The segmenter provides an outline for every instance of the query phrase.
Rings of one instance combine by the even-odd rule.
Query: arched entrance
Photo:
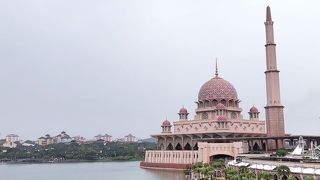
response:
[[[167,147],[167,150],[173,150],[173,146],[170,142]]]
[[[182,150],[182,147],[180,143],[178,143],[175,148],[175,150]]]
[[[266,148],[266,143],[263,142],[262,146],[262,150],[264,150],[265,152]]]
[[[162,142],[159,148],[161,149],[159,150],[164,150],[164,146]]]
[[[198,143],[196,143],[193,148],[193,150],[198,150],[199,148],[198,147]]]
[[[186,143],[185,147],[184,145],[184,150],[192,150],[191,145],[188,143]]]
[[[235,157],[225,154],[218,154],[210,156],[210,163],[211,161],[220,160],[227,161],[235,159],[233,158]]]
[[[255,143],[253,147],[253,151],[259,151],[260,149],[259,145],[256,143]]]

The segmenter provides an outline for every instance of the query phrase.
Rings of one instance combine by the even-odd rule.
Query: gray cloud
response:
[[[248,109],[254,104],[262,111],[265,104],[265,54],[264,49],[265,37],[264,26],[266,1],[213,1],[209,0],[199,1],[153,1],[147,0],[125,1],[22,1],[0,1],[0,108],[1,136],[14,132],[25,138],[35,139],[45,133],[56,134],[63,130],[73,135],[82,135],[89,138],[99,133],[107,133],[117,137],[132,133],[140,137],[147,137],[151,134],[160,132],[160,124],[167,115],[170,121],[177,119],[177,111],[183,104],[194,115],[195,101],[201,85],[213,76],[214,62],[213,57],[218,57],[221,76],[235,86],[242,101],[243,113],[246,117]],[[320,66],[319,56],[320,40],[319,31],[320,3],[314,0],[307,3],[300,1],[273,1],[267,1],[271,7],[273,18],[275,22],[275,37],[277,45],[278,65],[280,71],[282,99],[285,109],[286,130],[288,133],[303,134],[318,133],[320,90],[318,70]]]

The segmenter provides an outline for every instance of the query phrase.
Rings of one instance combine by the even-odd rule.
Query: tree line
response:
[[[44,161],[42,162],[51,161],[79,161],[83,160],[90,161],[95,161],[99,160],[103,161],[122,160],[143,160],[145,151],[148,150],[155,149],[156,144],[147,142],[139,143],[128,143],[112,142],[106,143],[102,142],[98,142],[87,144],[79,144],[72,142],[67,144],[65,143],[52,144],[45,146],[40,146],[38,145],[26,147],[21,145],[14,148],[0,148],[0,160],[3,161],[15,162],[16,161]]]

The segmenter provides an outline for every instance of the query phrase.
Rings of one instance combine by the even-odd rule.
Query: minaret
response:
[[[267,70],[265,71],[266,79],[267,104],[265,108],[266,113],[267,133],[267,137],[277,137],[285,135],[284,124],[284,117],[283,110],[284,106],[282,106],[280,98],[280,89],[279,76],[279,72],[277,68],[276,53],[276,45],[274,41],[273,23],[271,15],[270,7],[268,6],[266,10],[266,20],[265,24],[266,32],[266,46],[265,44],[266,52],[266,62]],[[268,149],[274,149],[278,148],[283,147],[283,142],[276,142],[270,140],[268,143]]]

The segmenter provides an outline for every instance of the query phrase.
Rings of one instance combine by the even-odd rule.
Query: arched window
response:
[[[235,107],[238,107],[239,103],[238,105],[238,101],[235,101]]]
[[[198,143],[196,143],[193,148],[193,150],[198,150]]]
[[[238,118],[237,117],[237,114],[234,112],[231,113],[231,118],[234,119]]]
[[[170,142],[168,146],[167,145],[167,150],[173,150],[173,146]]]
[[[226,104],[226,100],[224,99],[222,99],[221,102],[224,106],[228,106]]]
[[[160,150],[164,150],[164,147],[163,143],[161,143],[160,148]]]
[[[229,106],[234,107],[234,103],[233,100],[229,100],[228,105]]]
[[[186,143],[185,147],[184,145],[184,150],[191,150],[191,145],[188,143]]]
[[[208,114],[209,113],[206,112],[202,113],[202,119],[208,119]]]
[[[182,150],[181,144],[179,143],[178,143],[175,148],[175,150]]]
[[[216,106],[218,103],[218,101],[214,99],[212,102],[213,106]]]
[[[205,107],[209,107],[209,101],[205,101]]]

